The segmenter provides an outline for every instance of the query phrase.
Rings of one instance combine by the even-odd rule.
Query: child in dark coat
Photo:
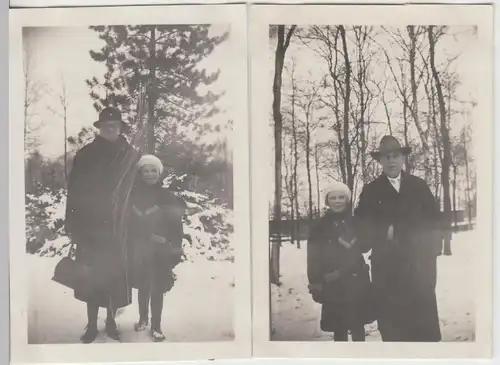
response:
[[[347,341],[349,330],[353,341],[365,341],[365,332],[364,325],[372,322],[369,268],[356,241],[354,223],[351,210],[351,191],[345,184],[338,182],[325,191],[325,202],[328,209],[324,215],[315,226],[311,228],[307,248],[307,270],[309,282],[309,289],[315,301],[322,304],[322,309],[320,327],[324,332],[334,332],[334,341]]]
[[[143,155],[138,163],[139,170],[138,179],[131,193],[129,201],[130,216],[129,237],[130,243],[129,248],[130,276],[131,286],[138,289],[139,319],[135,326],[135,331],[141,331],[147,328],[149,321],[149,302],[151,306],[151,334],[153,341],[158,342],[166,340],[161,328],[161,318],[163,306],[163,296],[174,286],[174,279],[173,268],[181,261],[183,228],[182,223],[182,216],[184,211],[182,203],[171,191],[162,187],[160,181],[163,165],[157,157],[150,155]]]

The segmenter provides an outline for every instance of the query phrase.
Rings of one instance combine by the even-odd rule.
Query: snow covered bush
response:
[[[204,258],[210,261],[234,261],[233,234],[233,211],[206,195],[180,189],[178,184],[172,184],[173,192],[186,203],[186,213],[184,217],[184,237],[183,244],[185,259],[192,261],[198,258]],[[66,254],[70,243],[64,232],[64,221],[66,194],[64,190],[53,192],[41,186],[36,193],[26,195],[26,250],[30,253],[35,253],[41,256],[57,256]],[[170,176],[164,180],[164,187],[169,187],[172,182],[181,182],[185,176]]]
[[[63,234],[64,219],[66,199],[65,190],[60,190],[55,192],[39,184],[34,194],[26,194],[25,201],[26,205],[25,212],[26,226],[25,224],[26,244],[26,248],[27,252],[32,253],[39,252],[44,247],[47,242],[56,239]]]
[[[223,204],[219,204],[216,199],[211,199],[208,195],[197,193],[187,190],[182,190],[181,187],[186,175],[182,175],[178,176],[171,174],[164,179],[163,184],[164,187],[169,187],[186,203],[186,214],[184,218],[184,237],[183,248],[186,259],[193,261],[196,257],[201,256],[211,261],[234,261],[233,232],[234,234],[234,218],[233,211]]]
[[[222,205],[218,205],[214,200],[211,200],[205,195],[185,191],[178,194],[185,200],[188,212],[184,219],[184,234],[185,238],[183,246],[186,257],[191,260],[198,255],[205,256],[208,260],[215,261],[227,260],[234,261],[234,248],[232,247],[233,231],[233,212]]]

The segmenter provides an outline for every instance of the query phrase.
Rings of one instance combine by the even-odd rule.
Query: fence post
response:
[[[271,244],[270,267],[270,282],[273,284],[280,285],[279,279],[280,275],[280,242],[279,237],[276,237],[276,235],[271,235]]]

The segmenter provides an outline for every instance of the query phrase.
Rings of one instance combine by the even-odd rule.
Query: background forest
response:
[[[306,239],[309,224],[321,214],[323,208],[322,191],[333,180],[343,181],[352,189],[355,202],[363,186],[381,173],[380,166],[370,157],[369,152],[377,149],[381,137],[386,134],[393,134],[404,144],[411,146],[414,152],[406,159],[406,171],[426,179],[441,209],[444,232],[443,253],[451,256],[451,229],[473,225],[476,202],[476,173],[473,148],[473,128],[479,121],[474,118],[478,101],[474,97],[475,89],[473,69],[467,66],[473,56],[477,27],[420,26],[414,25],[403,27],[328,25],[320,26],[276,25],[269,28],[270,45],[269,54],[273,62],[273,99],[269,135],[273,140],[273,165],[274,177],[269,207],[274,279],[279,275],[279,248],[282,241],[289,241],[300,247],[300,241]]]

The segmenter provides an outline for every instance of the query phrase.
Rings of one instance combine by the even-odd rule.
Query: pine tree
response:
[[[91,97],[95,100],[94,107],[99,111],[105,106],[112,105],[122,110],[127,120],[134,127],[146,131],[146,152],[155,153],[159,141],[168,143],[169,137],[179,137],[175,131],[179,125],[200,132],[210,128],[210,126],[197,124],[193,121],[212,116],[219,111],[215,104],[221,95],[210,92],[201,93],[198,87],[210,85],[218,79],[219,71],[212,73],[197,68],[200,62],[212,53],[217,46],[227,39],[228,33],[218,36],[209,36],[211,25],[146,25],[122,26],[93,26],[89,28],[98,33],[99,38],[106,43],[100,51],[90,50],[90,56],[94,61],[105,64],[107,70],[102,81],[95,77],[86,81],[91,89]],[[147,113],[147,122],[143,121]]]

